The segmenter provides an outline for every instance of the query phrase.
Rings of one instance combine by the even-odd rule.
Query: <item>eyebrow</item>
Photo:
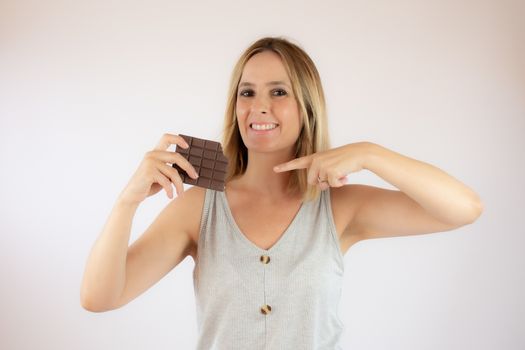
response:
[[[271,81],[265,84],[268,85],[284,85],[288,87],[290,87],[286,82],[282,81]],[[239,85],[239,87],[248,86],[255,86],[255,84],[248,82],[241,82]]]

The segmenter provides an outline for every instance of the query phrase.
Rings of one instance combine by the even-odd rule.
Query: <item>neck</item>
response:
[[[281,198],[287,195],[287,189],[290,177],[292,173],[286,172],[278,173],[274,172],[273,167],[277,165],[291,160],[293,156],[289,150],[283,150],[283,152],[261,153],[248,151],[248,163],[245,173],[233,181],[235,187],[266,198]]]

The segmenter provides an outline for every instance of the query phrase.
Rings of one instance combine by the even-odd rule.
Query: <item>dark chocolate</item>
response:
[[[185,149],[177,145],[175,151],[179,153],[193,165],[199,176],[197,179],[192,178],[181,168],[176,164],[172,165],[179,173],[184,183],[194,185],[219,191],[224,191],[226,173],[228,162],[222,151],[222,145],[218,142],[185,135],[179,135],[191,146]]]

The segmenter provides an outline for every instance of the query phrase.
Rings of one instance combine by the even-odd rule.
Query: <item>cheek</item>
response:
[[[295,104],[286,104],[281,106],[281,114],[286,117],[288,121],[297,123],[299,126],[301,123],[301,121],[299,109],[297,105]]]
[[[244,107],[242,103],[237,103],[235,112],[236,120],[237,125],[242,136],[243,135],[245,134],[246,123],[247,117],[248,116],[246,107],[245,105]]]
[[[238,120],[240,121],[245,119],[246,117],[247,107],[241,102],[237,102],[236,104],[236,108],[235,112]]]

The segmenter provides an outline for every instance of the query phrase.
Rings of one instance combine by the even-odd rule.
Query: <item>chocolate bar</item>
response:
[[[228,162],[222,151],[222,147],[220,143],[215,141],[207,140],[185,135],[179,135],[185,140],[190,147],[185,149],[177,145],[175,151],[179,153],[193,165],[199,176],[197,179],[192,178],[181,168],[176,164],[171,165],[179,172],[184,183],[194,185],[219,191],[224,191],[226,173]]]

